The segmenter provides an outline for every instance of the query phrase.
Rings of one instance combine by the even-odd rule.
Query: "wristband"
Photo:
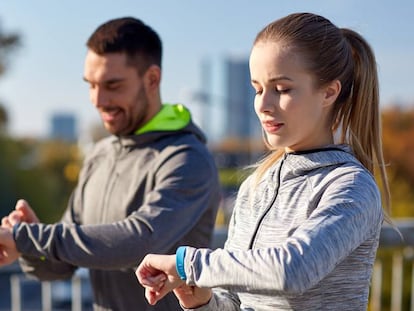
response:
[[[186,251],[186,247],[184,246],[179,246],[176,252],[176,267],[177,273],[181,280],[186,280],[186,276],[184,266],[184,260]]]

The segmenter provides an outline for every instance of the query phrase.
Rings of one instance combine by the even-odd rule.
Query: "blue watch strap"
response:
[[[186,247],[184,246],[179,246],[176,252],[176,269],[179,276],[181,280],[186,280],[186,276],[184,266],[184,260],[186,251]]]

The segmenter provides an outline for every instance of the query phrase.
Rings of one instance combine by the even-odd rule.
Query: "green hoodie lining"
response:
[[[188,125],[191,119],[191,115],[188,109],[181,104],[163,104],[161,110],[147,123],[139,129],[135,131],[135,134],[141,134],[154,131],[172,131],[181,129]]]

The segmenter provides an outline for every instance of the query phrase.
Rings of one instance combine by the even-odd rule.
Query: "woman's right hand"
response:
[[[186,285],[184,281],[180,279],[176,270],[176,255],[163,255],[147,254],[138,267],[135,274],[139,282],[145,289],[145,296],[150,305],[154,305],[168,293],[172,290],[184,308],[194,308],[208,303],[212,295],[211,289],[199,288]]]
[[[179,277],[176,270],[176,255],[163,255],[147,254],[138,267],[135,273],[138,280],[145,289],[145,296],[150,305],[154,305],[168,293],[181,285],[186,284]]]

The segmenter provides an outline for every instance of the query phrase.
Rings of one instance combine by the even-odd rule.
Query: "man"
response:
[[[144,290],[137,281],[134,274],[135,268],[147,253],[174,253],[178,245],[208,246],[211,240],[220,194],[216,168],[213,160],[205,145],[205,139],[201,131],[192,123],[189,111],[182,105],[161,104],[160,91],[162,45],[158,35],[148,26],[133,17],[111,20],[97,28],[89,39],[84,71],[84,79],[90,86],[90,98],[100,114],[105,127],[112,135],[97,143],[92,152],[86,157],[77,186],[72,195],[66,211],[60,223],[49,225],[39,223],[36,215],[25,200],[18,201],[15,211],[3,219],[0,231],[0,264],[9,264],[19,257],[23,271],[46,281],[70,277],[79,266],[89,268],[94,297],[94,310],[181,310],[174,295],[155,308],[148,305],[144,296]]]

